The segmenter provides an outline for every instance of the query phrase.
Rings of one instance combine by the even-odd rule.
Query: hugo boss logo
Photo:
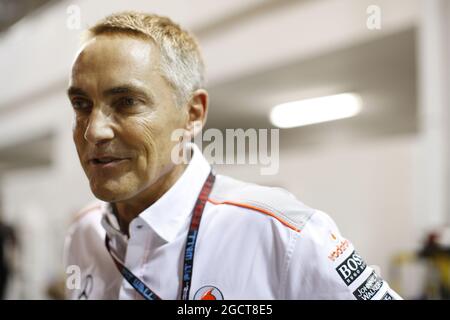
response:
[[[363,272],[366,268],[366,263],[362,259],[360,255],[355,251],[353,251],[348,258],[343,261],[336,269],[339,275],[346,284],[349,285],[354,282],[354,280],[358,278]]]

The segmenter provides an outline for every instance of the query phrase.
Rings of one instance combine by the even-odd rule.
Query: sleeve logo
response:
[[[334,262],[337,259],[348,249],[350,243],[349,242],[347,239],[345,239],[337,245],[333,251],[329,254],[328,258],[332,261]]]
[[[388,293],[390,292],[386,292],[381,299],[382,300],[396,300],[392,297],[393,296]]]
[[[355,297],[359,300],[370,300],[375,296],[382,286],[383,284],[383,280],[373,271],[363,284],[358,287],[353,293]]]
[[[363,272],[366,268],[366,263],[362,259],[360,255],[354,250],[351,255],[336,268],[336,270],[344,282],[348,285],[352,284]]]

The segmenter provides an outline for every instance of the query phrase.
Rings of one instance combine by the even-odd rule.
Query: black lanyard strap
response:
[[[189,295],[193,270],[195,246],[199,230],[200,223],[205,206],[214,184],[215,178],[215,173],[211,170],[208,177],[204,183],[193,210],[185,248],[183,272],[181,296],[181,300],[189,300]],[[142,281],[131,272],[115,255],[110,249],[109,238],[106,234],[105,241],[105,245],[117,268],[127,282],[146,300],[161,300],[161,298],[155,293]]]
[[[105,245],[117,268],[127,282],[143,297],[147,300],[160,300],[162,299],[149,288],[124,265],[112,252],[110,248],[109,242],[109,238],[106,234],[105,241]]]

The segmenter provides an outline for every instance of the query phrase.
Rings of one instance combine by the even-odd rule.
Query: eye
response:
[[[91,101],[81,98],[75,98],[71,100],[72,105],[75,110],[84,111],[90,109],[92,105]]]
[[[123,107],[131,107],[135,106],[138,102],[135,98],[131,97],[122,97],[124,98],[120,98],[115,104],[116,106]]]

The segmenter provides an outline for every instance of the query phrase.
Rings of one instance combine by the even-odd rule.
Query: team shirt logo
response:
[[[334,262],[337,259],[343,254],[345,253],[345,252],[348,248],[350,244],[350,242],[346,239],[345,239],[341,241],[329,255],[328,258],[332,261]]]
[[[224,300],[222,292],[216,287],[212,286],[204,286],[197,290],[197,291],[194,296],[194,300]]]
[[[367,267],[366,263],[362,260],[361,256],[354,250],[351,255],[344,260],[336,269],[336,270],[344,282],[348,285],[352,284],[363,272]]]
[[[373,298],[378,292],[381,288],[383,284],[383,280],[373,271],[369,276],[353,293],[355,297],[359,300],[369,300]]]
[[[85,283],[84,287],[81,293],[79,294],[78,299],[81,300],[88,300],[91,293],[93,289],[93,276],[89,274],[89,275],[86,276]]]
[[[375,295],[379,293],[385,281],[370,269],[362,258],[356,251],[348,240],[344,239],[340,239],[331,232],[331,239],[335,244],[333,251],[327,257],[332,261],[336,271],[348,287],[358,287],[353,291],[353,295],[359,300],[369,300],[373,299]],[[382,295],[381,300],[396,300],[388,291]],[[369,276],[363,281],[362,274],[369,268]],[[352,252],[347,255],[347,251]]]

